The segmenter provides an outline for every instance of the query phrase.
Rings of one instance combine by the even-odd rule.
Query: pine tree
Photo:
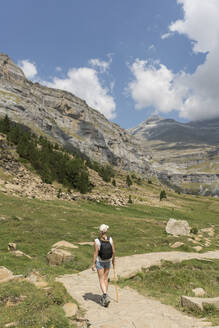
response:
[[[126,183],[128,186],[129,188],[133,183],[129,175],[127,175],[126,182]]]

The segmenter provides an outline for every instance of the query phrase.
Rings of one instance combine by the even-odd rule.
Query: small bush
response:
[[[128,203],[130,204],[134,203],[133,202],[130,194],[129,196]]]
[[[58,198],[62,198],[61,197],[62,190],[59,188],[57,195]]]
[[[199,233],[198,232],[198,228],[196,227],[192,227],[190,231],[190,233],[195,234]]]
[[[152,180],[148,179],[148,184],[152,184]]]
[[[128,186],[129,188],[133,183],[129,175],[127,175],[126,182],[126,183]]]
[[[112,184],[115,188],[116,186],[116,182],[114,178],[112,181]]]
[[[160,202],[164,197],[166,199],[167,198],[165,190],[162,190],[160,193]]]

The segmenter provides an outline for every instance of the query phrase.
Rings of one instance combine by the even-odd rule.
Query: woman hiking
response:
[[[101,304],[106,307],[109,305],[110,301],[108,294],[107,296],[108,286],[108,277],[111,265],[111,260],[114,267],[115,263],[115,251],[114,244],[112,238],[107,236],[107,231],[109,227],[108,225],[103,224],[99,227],[99,231],[100,235],[99,238],[95,239],[94,248],[94,252],[92,270],[95,271],[95,267],[96,267],[99,279],[100,286],[103,293],[101,297]]]

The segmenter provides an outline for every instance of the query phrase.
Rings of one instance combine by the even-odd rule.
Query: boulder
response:
[[[205,295],[205,292],[203,288],[196,288],[192,290],[196,297],[201,297]]]
[[[0,268],[0,283],[2,283],[7,282],[13,279],[14,277],[12,272],[6,268],[2,266]]]
[[[205,304],[215,306],[218,310],[219,308],[219,297],[213,298],[201,298],[195,297],[181,296],[181,302],[182,306],[193,310],[199,311],[203,311],[204,309]]]
[[[47,255],[47,259],[50,265],[60,265],[66,262],[69,262],[73,260],[74,258],[74,256],[68,251],[57,248],[50,250]]]
[[[175,236],[188,235],[190,234],[190,231],[191,229],[187,221],[183,220],[176,220],[172,218],[170,218],[166,226],[166,232]]]
[[[64,241],[60,241],[58,242],[53,245],[52,244],[52,249],[55,248],[69,248],[74,249],[72,248],[77,248],[79,247],[69,242],[62,240]]]
[[[194,246],[193,249],[194,249],[198,252],[199,252],[203,249],[202,248],[201,246]]]
[[[169,247],[174,248],[178,248],[182,246],[183,245],[185,244],[182,242],[176,242]]]
[[[77,304],[73,303],[66,303],[65,305],[64,303],[63,309],[65,313],[66,317],[70,317],[75,316],[78,310],[78,308]]]

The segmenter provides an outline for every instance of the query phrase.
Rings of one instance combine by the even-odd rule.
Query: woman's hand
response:
[[[93,264],[92,267],[92,271],[95,271],[95,264]]]

